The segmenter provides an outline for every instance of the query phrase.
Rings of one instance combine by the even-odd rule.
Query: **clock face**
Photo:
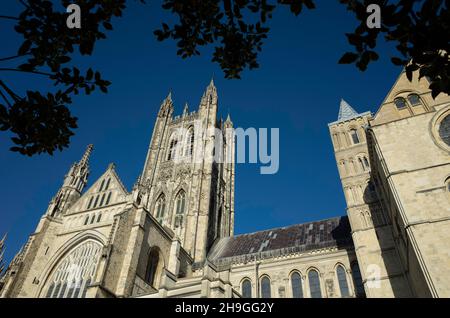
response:
[[[447,115],[441,122],[439,128],[439,135],[446,145],[450,147],[450,115]]]

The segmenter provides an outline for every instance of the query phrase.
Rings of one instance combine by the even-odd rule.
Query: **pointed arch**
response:
[[[252,298],[252,283],[250,278],[246,277],[241,281],[241,293],[243,298]]]
[[[339,288],[341,296],[342,297],[350,297],[349,286],[347,279],[347,275],[345,267],[342,264],[338,263],[335,269]]]
[[[145,273],[145,279],[144,277],[145,282],[155,288],[159,288],[160,279],[164,265],[164,259],[162,255],[161,251],[158,246],[154,246],[149,249],[147,260],[147,265]]]
[[[100,259],[102,249],[107,239],[100,232],[89,230],[78,235],[71,239],[58,249],[51,258],[46,268],[42,272],[39,279],[40,283],[39,289],[35,297],[77,297],[81,298],[85,297],[87,289],[91,282],[95,281],[96,270]]]
[[[272,298],[271,291],[271,281],[269,276],[268,275],[264,275],[260,278],[261,292],[261,298]]]
[[[161,193],[156,201],[155,205],[155,209],[154,213],[155,217],[159,223],[162,223],[164,219],[166,210],[166,198],[164,193]]]
[[[292,291],[292,298],[303,298],[303,289],[302,276],[300,272],[296,270],[295,270],[291,272],[290,277],[291,293]]]
[[[188,157],[192,157],[194,152],[195,135],[193,126],[192,126],[188,128],[188,131],[186,139],[185,147],[185,151],[184,155]]]
[[[310,292],[310,297],[313,298],[322,298],[320,275],[318,270],[314,268],[312,268],[308,270],[308,275],[307,273]]]
[[[179,190],[175,198],[175,202],[174,209],[175,207],[174,215],[175,213],[174,226],[176,228],[183,227],[184,219],[186,208],[186,192],[182,189],[180,190]]]

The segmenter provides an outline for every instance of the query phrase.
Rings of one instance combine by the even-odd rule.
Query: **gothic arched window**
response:
[[[353,285],[354,283],[356,297],[362,298],[360,297],[365,297],[365,292],[361,275],[360,271],[359,266],[355,261],[351,266],[352,277],[353,279]]]
[[[261,280],[261,298],[271,298],[271,284],[270,279],[266,276],[264,276]]]
[[[298,272],[294,272],[291,276],[292,298],[303,298],[302,282],[301,277],[301,276]]]
[[[149,285],[154,286],[155,284],[155,280],[157,272],[159,261],[159,253],[157,249],[153,248],[150,252],[149,254],[146,273],[145,276],[145,280]]]
[[[194,147],[194,142],[195,138],[194,133],[194,129],[192,128],[190,128],[188,132],[187,139],[186,147],[185,152],[185,156],[191,156],[193,155]]]
[[[45,295],[48,298],[81,298],[85,297],[88,286],[94,280],[97,266],[101,253],[101,245],[95,241],[89,240],[79,245],[67,254],[58,264],[47,284],[50,284]]]
[[[338,280],[339,287],[340,289],[341,297],[348,297],[349,295],[349,289],[347,280],[346,276],[346,272],[343,266],[342,265],[338,265],[336,269],[336,272]]]
[[[161,223],[164,219],[165,211],[165,198],[164,194],[161,194],[156,203],[155,208],[156,213],[155,213],[157,221]]]
[[[394,99],[395,106],[396,104],[397,109],[403,109],[407,107],[407,103],[405,99],[406,98],[401,97]]]
[[[244,279],[242,283],[242,288],[241,286],[242,292],[242,297],[245,298],[252,298],[252,290],[251,281],[248,279]]]
[[[181,190],[176,197],[175,212],[175,228],[181,227],[183,225],[183,221],[185,210],[185,206],[186,196],[185,191]]]
[[[178,142],[174,137],[170,142],[169,146],[168,159],[169,161],[174,159],[176,155],[177,144]]]
[[[360,142],[360,141],[357,130],[355,129],[351,129],[350,132],[350,134],[353,144],[359,144]]]
[[[311,298],[322,298],[320,282],[319,273],[315,270],[310,270],[308,274],[309,285]]]

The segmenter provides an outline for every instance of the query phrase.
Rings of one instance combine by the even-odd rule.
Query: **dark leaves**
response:
[[[214,45],[214,50],[212,61],[218,63],[225,74],[225,78],[240,78],[242,71],[247,68],[252,69],[259,67],[257,60],[258,54],[262,49],[264,41],[267,37],[269,30],[266,24],[267,20],[271,18],[276,5],[264,0],[238,1],[224,0],[226,1],[210,0],[199,1],[195,0],[180,1],[176,0],[165,0],[162,5],[163,9],[170,11],[178,17],[178,22],[172,26],[163,23],[161,28],[153,32],[158,41],[162,41],[170,38],[176,41],[178,47],[177,54],[183,58],[194,56],[200,54],[199,48],[203,46]],[[315,8],[313,0],[277,0],[280,6],[288,6],[295,15],[299,14],[304,6],[309,9]]]
[[[449,45],[450,33],[450,2],[443,0],[428,0],[424,1],[414,0],[400,0],[395,2],[380,0],[339,0],[346,5],[348,10],[353,12],[360,23],[352,34],[347,34],[348,41],[355,49],[355,53],[359,58],[354,59],[355,55],[340,58],[345,62],[354,63],[361,70],[365,70],[372,61],[378,60],[379,56],[374,50],[379,36],[384,36],[385,41],[394,42],[400,57],[391,57],[392,63],[398,66],[404,66],[408,79],[412,80],[414,72],[419,71],[419,78],[426,77],[430,79],[430,88],[434,97],[441,93],[450,94],[450,59],[448,53],[450,49]],[[369,29],[366,25],[366,19],[368,15],[366,11],[367,6],[372,3],[380,5],[382,14],[382,24],[381,29]]]
[[[76,50],[83,55],[92,55],[96,41],[106,38],[105,30],[112,30],[111,19],[122,15],[126,0],[101,1],[97,0],[85,1],[77,1],[82,13],[81,29],[69,29],[66,25],[67,13],[63,10],[56,9],[51,1],[33,0],[27,0],[25,9],[19,16],[15,31],[23,36],[24,40],[18,50],[18,55],[27,55],[27,60],[21,64],[14,67],[22,71],[37,73],[37,76],[46,75],[58,89],[56,93],[46,93],[30,90],[22,97],[16,95],[4,82],[0,81],[0,96],[6,104],[0,104],[0,130],[13,132],[12,142],[16,145],[10,149],[26,155],[45,153],[52,154],[56,149],[61,150],[68,145],[76,125],[76,118],[72,116],[67,106],[72,103],[71,96],[83,93],[88,95],[98,88],[105,93],[111,83],[101,78],[101,74],[89,68],[85,75],[76,67],[64,67],[72,61],[72,55]],[[62,6],[66,7],[74,1],[61,0]]]

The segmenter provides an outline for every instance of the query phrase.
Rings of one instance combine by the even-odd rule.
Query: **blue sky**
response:
[[[97,43],[94,56],[75,59],[82,70],[91,66],[102,72],[104,78],[113,81],[108,94],[95,93],[90,96],[76,97],[71,107],[72,112],[79,117],[79,126],[69,148],[52,156],[42,155],[29,158],[7,150],[12,145],[6,132],[0,134],[0,234],[8,232],[6,256],[8,261],[26,241],[61,183],[71,164],[80,158],[87,144],[93,143],[95,147],[91,160],[90,185],[104,172],[110,162],[114,162],[124,184],[130,189],[142,169],[157,112],[163,99],[171,89],[177,115],[187,100],[192,110],[196,109],[202,94],[213,73],[219,96],[219,111],[225,118],[228,110],[236,127],[280,128],[280,171],[274,175],[260,175],[258,165],[243,164],[236,166],[235,213],[235,233],[244,233],[345,214],[345,203],[337,171],[327,125],[337,119],[340,98],[344,98],[358,111],[376,111],[401,70],[388,61],[393,48],[381,42],[378,51],[384,56],[363,74],[353,66],[336,64],[341,55],[350,48],[344,34],[353,30],[356,24],[355,18],[337,1],[318,1],[318,9],[304,12],[297,18],[284,9],[277,11],[271,24],[272,28],[259,59],[261,68],[244,72],[241,80],[226,80],[218,66],[210,61],[209,50],[203,50],[200,57],[183,60],[177,56],[175,42],[157,42],[152,33],[166,17],[157,3],[142,5],[131,1],[122,19],[114,19],[114,30],[108,34],[108,39]],[[28,89],[53,89],[42,77],[1,72],[0,77],[7,82],[19,93]],[[20,40],[12,30],[13,22],[0,19],[2,41],[1,56],[14,55]],[[2,4],[2,14],[12,15],[19,9],[15,1],[9,0]]]

